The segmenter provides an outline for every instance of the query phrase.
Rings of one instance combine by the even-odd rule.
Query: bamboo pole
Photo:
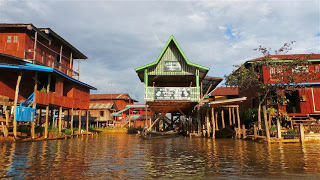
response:
[[[279,119],[277,119],[277,135],[278,139],[279,139],[283,138],[281,136],[281,125]]]
[[[304,128],[303,124],[301,122],[300,127],[300,142],[303,143],[305,139]]]
[[[214,107],[212,107],[211,112],[212,126],[212,138],[215,139],[215,124],[214,111]]]
[[[78,129],[78,133],[80,136],[81,132],[81,110],[77,111],[79,112],[78,117],[79,115],[79,122]]]
[[[229,124],[231,127],[232,123],[231,112],[231,108],[229,106],[228,110],[229,120]]]
[[[267,142],[270,142],[270,135],[268,123],[267,116],[266,106],[264,106],[262,107],[263,111],[265,125],[265,129],[266,133]]]
[[[222,107],[221,114],[222,127],[224,130],[225,126],[224,115],[224,111]]]
[[[216,130],[219,130],[218,123],[218,112],[215,112],[215,124]]]
[[[38,74],[39,73],[35,72],[35,76],[34,89],[34,102],[32,108],[36,108],[36,94],[37,88]],[[35,120],[33,119],[31,119],[31,138],[34,139],[35,137]],[[36,114],[36,111],[35,112]]]
[[[86,130],[88,134],[89,131],[89,112],[87,109],[86,120]]]
[[[59,135],[61,135],[62,125],[62,106],[60,106],[59,109],[59,116],[58,129]]]
[[[71,112],[71,121],[70,125],[71,135],[75,134],[74,133],[73,130],[73,126],[74,114],[74,110],[72,107]]]
[[[46,106],[46,111],[45,126],[45,138],[48,138],[48,130],[49,122],[48,124],[49,120],[49,105]]]
[[[238,138],[241,138],[241,130],[240,117],[239,110],[239,106],[237,106],[236,109],[237,113],[237,117],[238,129]]]
[[[207,137],[210,137],[210,128],[209,115],[209,109],[207,109],[206,117],[207,131]]]
[[[233,122],[234,126],[236,124],[235,119],[235,111],[233,107],[232,110]]]
[[[257,126],[255,122],[254,125],[254,139],[257,139]]]

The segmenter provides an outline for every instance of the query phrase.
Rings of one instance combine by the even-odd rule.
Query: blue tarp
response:
[[[16,112],[15,110],[16,116],[16,121],[20,121],[27,122],[34,121],[35,111],[37,110],[34,108],[30,108],[21,106],[17,106],[19,107],[16,107]]]

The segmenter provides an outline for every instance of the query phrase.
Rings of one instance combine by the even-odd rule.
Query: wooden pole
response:
[[[283,138],[281,136],[281,125],[279,119],[277,119],[277,135],[278,139],[279,139]]]
[[[71,135],[75,134],[74,133],[73,130],[73,126],[74,114],[74,110],[72,107],[71,112],[71,121],[70,125]]]
[[[47,140],[48,136],[48,132],[49,120],[49,105],[47,105],[46,107],[46,111],[45,126],[45,137]]]
[[[304,128],[303,124],[300,124],[300,142],[303,143],[305,139]]]
[[[214,107],[212,107],[211,111],[212,125],[212,137],[214,140],[215,136],[215,127],[216,129],[215,124],[214,111]]]
[[[265,129],[266,133],[267,142],[270,142],[270,135],[268,123],[267,116],[266,106],[264,106],[262,107],[263,111],[265,125]]]
[[[246,137],[246,131],[244,123],[242,126],[242,129],[243,139],[247,138]]]
[[[225,126],[224,115],[224,111],[222,107],[221,114],[222,127],[224,130]]]
[[[200,137],[201,133],[201,124],[200,111],[200,105],[197,105],[197,113],[198,127],[198,134]]]
[[[15,92],[14,107],[14,114],[13,129],[14,138],[17,138],[17,130],[16,111],[17,104],[19,91],[19,88],[22,76],[22,71],[20,71],[20,72],[17,79],[16,87]]]
[[[37,88],[38,74],[39,73],[35,72],[35,76],[34,89],[34,102],[32,108],[36,108],[36,94]],[[35,137],[35,121],[33,118],[30,123],[31,123],[31,138],[34,139]],[[35,112],[36,114],[36,111]]]
[[[233,120],[233,124],[236,124],[235,119],[235,112],[234,108],[232,108],[232,112]]]
[[[88,134],[89,131],[89,112],[87,109],[86,113],[87,111],[86,118],[86,130]]]
[[[231,127],[232,123],[231,112],[231,108],[228,108],[229,120],[229,124]]]
[[[255,122],[254,125],[254,139],[257,139],[257,126]]]
[[[215,112],[215,124],[216,130],[219,130],[218,123],[218,112]]]
[[[60,106],[59,109],[59,117],[58,128],[59,130],[58,129],[59,135],[61,135],[62,125],[62,106]]]
[[[1,122],[2,130],[4,135],[4,139],[7,140],[8,134],[7,126],[3,124],[5,123]]]
[[[79,121],[78,130],[78,134],[81,134],[81,110],[77,111],[79,112],[78,117],[79,115]]]
[[[237,113],[237,117],[238,129],[238,138],[241,138],[241,130],[240,117],[239,110],[239,106],[237,106],[236,109]]]
[[[9,122],[10,116],[9,115],[9,111],[6,110],[5,113],[6,121],[6,125],[8,129],[9,126]]]
[[[209,109],[207,109],[206,116],[207,132],[207,137],[210,137],[210,128],[209,115]]]

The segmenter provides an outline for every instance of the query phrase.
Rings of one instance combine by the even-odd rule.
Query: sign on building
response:
[[[190,100],[190,96],[191,90],[190,88],[178,87],[180,88],[174,87],[163,87],[159,88],[155,88],[155,100]]]
[[[179,62],[175,61],[168,61],[164,63],[164,70],[167,71],[174,71],[172,72],[177,71],[181,71],[181,64]]]

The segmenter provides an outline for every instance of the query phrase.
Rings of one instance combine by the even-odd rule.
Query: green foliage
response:
[[[49,132],[58,132],[59,131],[58,127],[51,127],[53,128],[49,128]]]
[[[28,125],[19,125],[17,129],[18,132],[25,133],[29,134],[31,129],[30,130],[30,126]]]
[[[64,131],[65,135],[71,135],[72,132],[71,129],[65,129]]]
[[[276,109],[271,107],[272,108],[268,108],[267,111],[270,115],[270,116],[275,117],[273,116],[277,116],[278,112]]]
[[[288,129],[286,133],[289,134],[298,134],[298,132],[297,131],[293,129],[289,129],[289,131]]]
[[[47,89],[44,87],[39,91],[45,93],[47,92]]]
[[[257,108],[250,108],[248,109],[247,109],[241,112],[240,115],[240,119],[244,121],[247,124],[249,124],[253,122],[256,122],[258,117],[258,112]]]
[[[279,109],[279,114],[277,118],[281,121],[286,121],[284,122],[291,121],[291,118],[287,113],[280,110]]]

